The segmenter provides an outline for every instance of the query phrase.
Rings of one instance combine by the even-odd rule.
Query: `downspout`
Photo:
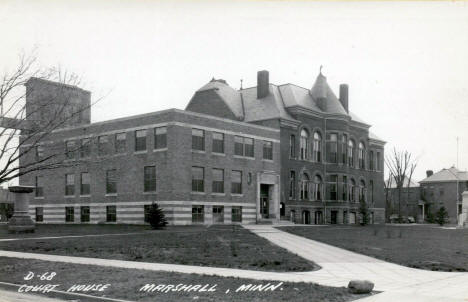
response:
[[[322,157],[325,159],[324,162],[324,181],[325,185],[324,196],[325,196],[324,201],[324,208],[325,224],[327,224],[327,216],[326,197],[326,190],[327,177],[326,173],[327,169],[327,161],[326,163],[327,158],[327,154],[325,151],[324,154],[326,156]],[[326,152],[326,146],[327,128],[327,120],[325,116],[324,121],[324,126],[325,150]]]

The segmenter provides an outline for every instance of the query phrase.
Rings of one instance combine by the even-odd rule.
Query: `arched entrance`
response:
[[[302,223],[305,224],[310,224],[310,212],[308,210],[304,210],[302,213]]]

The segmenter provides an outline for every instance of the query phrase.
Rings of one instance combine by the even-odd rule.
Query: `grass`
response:
[[[393,226],[389,225],[355,226],[343,226],[303,227],[281,227],[280,229],[294,234],[380,259],[410,267],[436,271],[468,271],[468,229],[444,229],[433,225]]]
[[[116,225],[100,225],[76,227],[66,226],[52,226],[40,225],[35,235],[49,236],[62,235],[75,235],[74,230],[79,234],[96,234],[134,232],[139,230],[140,234],[73,238],[45,239],[35,239],[0,242],[0,250],[18,251],[62,255],[134,261],[222,267],[268,271],[310,271],[318,269],[317,265],[272,244],[267,240],[258,236],[239,226],[195,226],[169,227],[164,230],[147,230],[143,227],[138,228]],[[24,234],[22,238],[27,238],[30,234]]]
[[[234,292],[242,284],[276,284],[280,282],[232,278],[190,274],[159,272],[131,269],[122,269],[89,265],[83,265],[0,257],[0,281],[18,284],[36,285],[41,284],[61,284],[55,289],[65,291],[74,284],[93,284],[106,283],[111,284],[109,288],[102,292],[87,293],[96,296],[104,296],[117,299],[136,301],[175,301],[179,302],[190,301],[253,301],[259,302],[282,301],[313,301],[336,302],[349,301],[367,296],[350,294],[344,286],[340,288],[321,286],[309,283],[283,283],[276,291],[262,292]],[[139,289],[147,283],[154,284],[217,284],[215,292],[178,292],[160,293],[156,291],[151,293],[139,291]],[[31,271],[38,275],[47,272],[56,272],[56,276],[50,281],[31,280],[26,281],[22,278]],[[86,298],[69,296],[68,299],[78,299],[83,302],[88,300]],[[226,294],[227,288],[231,291]]]

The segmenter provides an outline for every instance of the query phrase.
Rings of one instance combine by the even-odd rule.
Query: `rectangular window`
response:
[[[160,149],[167,148],[167,128],[165,127],[159,127],[154,129],[154,149]]]
[[[43,207],[36,207],[35,210],[35,218],[36,222],[43,222]]]
[[[273,143],[269,141],[264,141],[263,144],[263,159],[273,160]]]
[[[42,159],[43,159],[44,153],[44,147],[40,145],[39,145],[35,147],[35,153],[36,161],[38,161]]]
[[[337,157],[338,154],[337,151],[338,135],[336,134],[328,134],[327,137],[327,161],[330,163],[337,163],[338,158]]]
[[[290,135],[290,146],[289,150],[290,158],[296,158],[296,146],[295,135]]]
[[[117,174],[115,169],[111,169],[113,170],[107,170],[106,173],[106,194],[113,194],[117,193]]]
[[[372,171],[374,171],[374,155],[373,151],[370,151],[369,154],[369,169]]]
[[[66,159],[75,159],[75,154],[76,150],[75,143],[74,141],[67,141],[65,144],[65,149]]]
[[[337,200],[337,191],[338,183],[337,185],[338,177],[337,175],[328,175],[327,184],[327,188],[328,200]]]
[[[155,166],[147,166],[145,167],[144,168],[144,192],[155,192],[156,190],[156,170]]]
[[[235,136],[234,141],[235,139],[234,151],[234,155],[243,156],[244,156],[244,146],[243,137],[237,136]]]
[[[348,187],[347,182],[348,184],[347,176],[343,176],[342,183],[342,199],[343,201],[347,201],[348,197]]]
[[[35,196],[38,197],[42,197],[44,196],[43,187],[43,176],[36,176],[35,179]]]
[[[90,193],[90,176],[88,172],[83,172],[82,174],[81,172],[80,187],[80,195],[89,195]]]
[[[125,153],[127,150],[126,137],[126,133],[118,133],[116,134],[115,135],[115,153],[119,154],[120,153]]]
[[[74,207],[65,207],[65,221],[68,222],[74,222]]]
[[[377,157],[376,159],[377,163],[376,162],[377,166],[376,164],[377,171],[381,171],[382,170],[381,167],[381,153],[379,152],[377,152]]]
[[[91,155],[91,139],[89,138],[83,138],[85,139],[81,139],[80,153],[80,157],[83,158],[89,158]]]
[[[212,152],[217,153],[224,153],[224,134],[222,133],[213,132],[212,148]]]
[[[83,222],[89,222],[90,220],[90,207],[88,206],[81,206],[80,209],[81,214],[80,217],[80,221]]]
[[[239,136],[235,136],[235,143],[234,154],[239,156],[254,157],[254,141],[252,138],[248,138]]]
[[[296,176],[295,171],[290,171],[289,188],[289,198],[291,199],[295,199],[296,197]]]
[[[152,205],[144,205],[144,221],[145,223],[149,223],[149,215]]]
[[[347,135],[343,134],[341,138],[341,162],[342,164],[346,164],[347,154]]]
[[[192,223],[203,223],[204,221],[204,206],[202,205],[193,205],[192,208]]]
[[[244,138],[244,146],[245,150],[244,151],[244,155],[247,157],[254,157],[254,140],[251,138]]]
[[[232,209],[232,222],[242,222],[242,207],[240,206],[233,206]]]
[[[242,194],[242,172],[233,170],[231,173],[231,193],[236,194]]]
[[[204,192],[204,168],[200,167],[192,167],[192,191],[195,192]]]
[[[213,176],[212,191],[214,193],[224,193],[224,170],[222,169],[212,169],[212,178]]]
[[[205,149],[205,139],[204,130],[196,129],[192,129],[192,149],[195,150],[204,151]]]
[[[374,184],[373,180],[371,180],[369,181],[370,197],[371,203],[374,203]]]
[[[117,215],[116,210],[116,206],[106,206],[106,221],[109,222],[116,222]]]
[[[135,150],[136,152],[141,151],[146,151],[147,147],[146,148],[146,143],[147,137],[146,130],[136,130],[135,133]]]
[[[67,196],[71,196],[75,195],[75,181],[74,174],[66,174],[65,177],[65,195]]]
[[[109,144],[109,140],[107,135],[103,135],[105,136],[99,136],[98,139],[98,155],[100,156],[104,156],[109,154],[108,146]]]

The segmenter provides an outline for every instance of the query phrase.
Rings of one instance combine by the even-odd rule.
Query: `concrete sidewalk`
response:
[[[5,251],[0,251],[0,256],[80,264],[87,264],[112,267],[201,274],[229,277],[247,278],[259,280],[269,280],[291,282],[312,282],[322,285],[339,287],[346,286],[351,279],[366,279],[375,283],[375,290],[385,292],[365,299],[362,302],[406,301],[411,302],[426,301],[430,302],[441,301],[468,302],[468,273],[435,272],[410,268],[386,262],[308,239],[275,229],[270,225],[249,225],[244,227],[267,240],[321,266],[321,270],[310,272],[297,272],[281,273],[210,267],[127,261],[94,258],[65,256]]]
[[[351,279],[365,279],[374,282],[376,290],[386,292],[361,300],[366,302],[389,301],[439,301],[443,302],[450,301],[468,301],[468,273],[436,272],[411,268],[387,262],[315,241],[299,236],[284,232],[267,225],[247,225],[245,228],[279,246],[320,265],[322,269],[316,272],[305,273],[315,282],[323,285],[338,286],[346,286]],[[321,280],[315,279],[320,274]]]

